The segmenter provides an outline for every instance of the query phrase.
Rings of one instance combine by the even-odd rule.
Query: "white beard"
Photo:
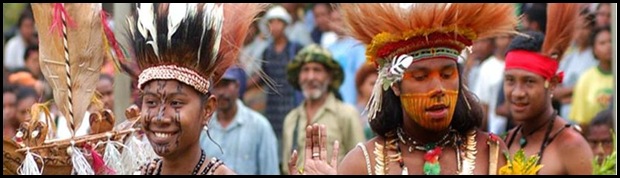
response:
[[[327,81],[321,85],[319,89],[307,89],[302,86],[302,93],[304,97],[305,98],[311,100],[316,100],[320,98],[323,94],[327,93],[329,83],[331,82],[329,81]]]

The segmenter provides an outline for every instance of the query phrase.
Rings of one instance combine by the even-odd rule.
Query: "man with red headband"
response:
[[[510,44],[506,58],[504,77],[504,92],[512,118],[520,125],[510,131],[506,138],[506,143],[512,155],[522,149],[526,156],[539,156],[537,163],[544,165],[537,174],[592,174],[592,152],[583,136],[575,129],[570,129],[571,125],[559,116],[552,106],[552,93],[556,86],[562,82],[563,73],[557,72],[559,63],[558,62],[571,39],[572,29],[563,27],[570,27],[576,17],[577,5],[565,4],[549,4],[547,28],[546,35],[540,32],[525,32],[527,36],[517,36]]]

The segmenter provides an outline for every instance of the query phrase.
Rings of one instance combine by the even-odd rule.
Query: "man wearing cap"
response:
[[[279,174],[277,148],[277,140],[271,126],[266,118],[257,112],[245,106],[239,98],[240,83],[239,79],[244,77],[239,68],[235,67],[230,67],[224,74],[222,78],[213,88],[213,94],[218,98],[217,111],[213,114],[212,118],[209,122],[209,132],[201,132],[200,144],[206,155],[213,157],[217,157],[224,161],[228,166],[238,174],[245,175],[272,175]],[[221,151],[217,144],[216,143],[221,147]]]
[[[291,154],[295,149],[300,155],[304,154],[305,149],[297,149],[305,147],[306,141],[306,128],[313,124],[322,124],[329,133],[326,138],[329,143],[340,142],[341,147],[335,147],[330,144],[327,148],[327,153],[332,153],[334,148],[339,149],[338,160],[342,159],[347,152],[355,147],[356,144],[365,140],[361,126],[359,123],[359,115],[357,110],[352,106],[344,103],[336,98],[334,94],[338,89],[342,83],[344,77],[342,68],[333,58],[327,49],[322,48],[317,45],[313,44],[304,48],[287,67],[288,74],[287,79],[294,88],[302,91],[304,99],[301,105],[289,112],[285,118],[283,128],[283,162],[287,162],[291,158]],[[288,166],[284,163],[282,168],[285,174],[289,173]],[[302,158],[297,160],[298,166],[305,160]]]

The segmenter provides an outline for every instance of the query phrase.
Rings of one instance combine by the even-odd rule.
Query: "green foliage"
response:
[[[613,151],[609,156],[605,157],[601,164],[598,164],[598,156],[593,159],[593,174],[596,175],[615,175],[616,173],[615,167],[616,163],[616,159],[617,149],[616,144],[617,142],[615,133],[612,129],[610,132],[611,132],[613,143],[613,147],[614,145]]]

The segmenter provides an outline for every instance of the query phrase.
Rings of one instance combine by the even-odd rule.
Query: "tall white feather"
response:
[[[137,26],[139,31],[144,38],[148,40],[148,35],[146,34],[150,34],[153,40],[149,40],[145,43],[151,45],[157,57],[159,57],[158,51],[157,40],[157,32],[155,26],[156,28],[155,13],[154,15],[155,10],[153,4],[151,3],[140,3],[139,7],[137,8],[138,14],[138,22]]]
[[[205,34],[207,30],[214,29],[216,32],[215,38],[215,43],[212,49],[212,55],[211,66],[217,57],[220,45],[223,21],[223,6],[212,3],[206,3],[203,9],[203,31],[201,37],[201,43],[198,50],[198,54],[197,65],[200,61],[200,55],[202,48],[202,43],[204,39]]]
[[[210,3],[206,3],[203,8],[203,14],[205,14],[203,17],[203,25],[202,32],[199,45],[197,59],[197,65],[199,65],[200,61],[200,56],[202,45],[204,38],[205,33],[209,25],[207,21],[207,12],[211,12],[215,4]]]
[[[167,36],[168,46],[172,45],[171,44],[171,38],[172,36],[176,31],[185,17],[186,17],[188,9],[188,4],[186,3],[171,3],[169,4],[168,17],[168,26],[167,24],[168,30]]]
[[[187,3],[187,9],[188,9],[187,11],[188,17],[195,17],[196,15],[198,6],[196,5],[199,3]]]
[[[222,35],[222,28],[224,19],[223,12],[223,5],[218,5],[212,15],[212,24],[211,29],[215,29],[216,33],[214,36],[216,39],[214,45],[212,49],[213,50],[212,55],[211,66],[215,61],[216,57],[217,57],[220,46]]]

